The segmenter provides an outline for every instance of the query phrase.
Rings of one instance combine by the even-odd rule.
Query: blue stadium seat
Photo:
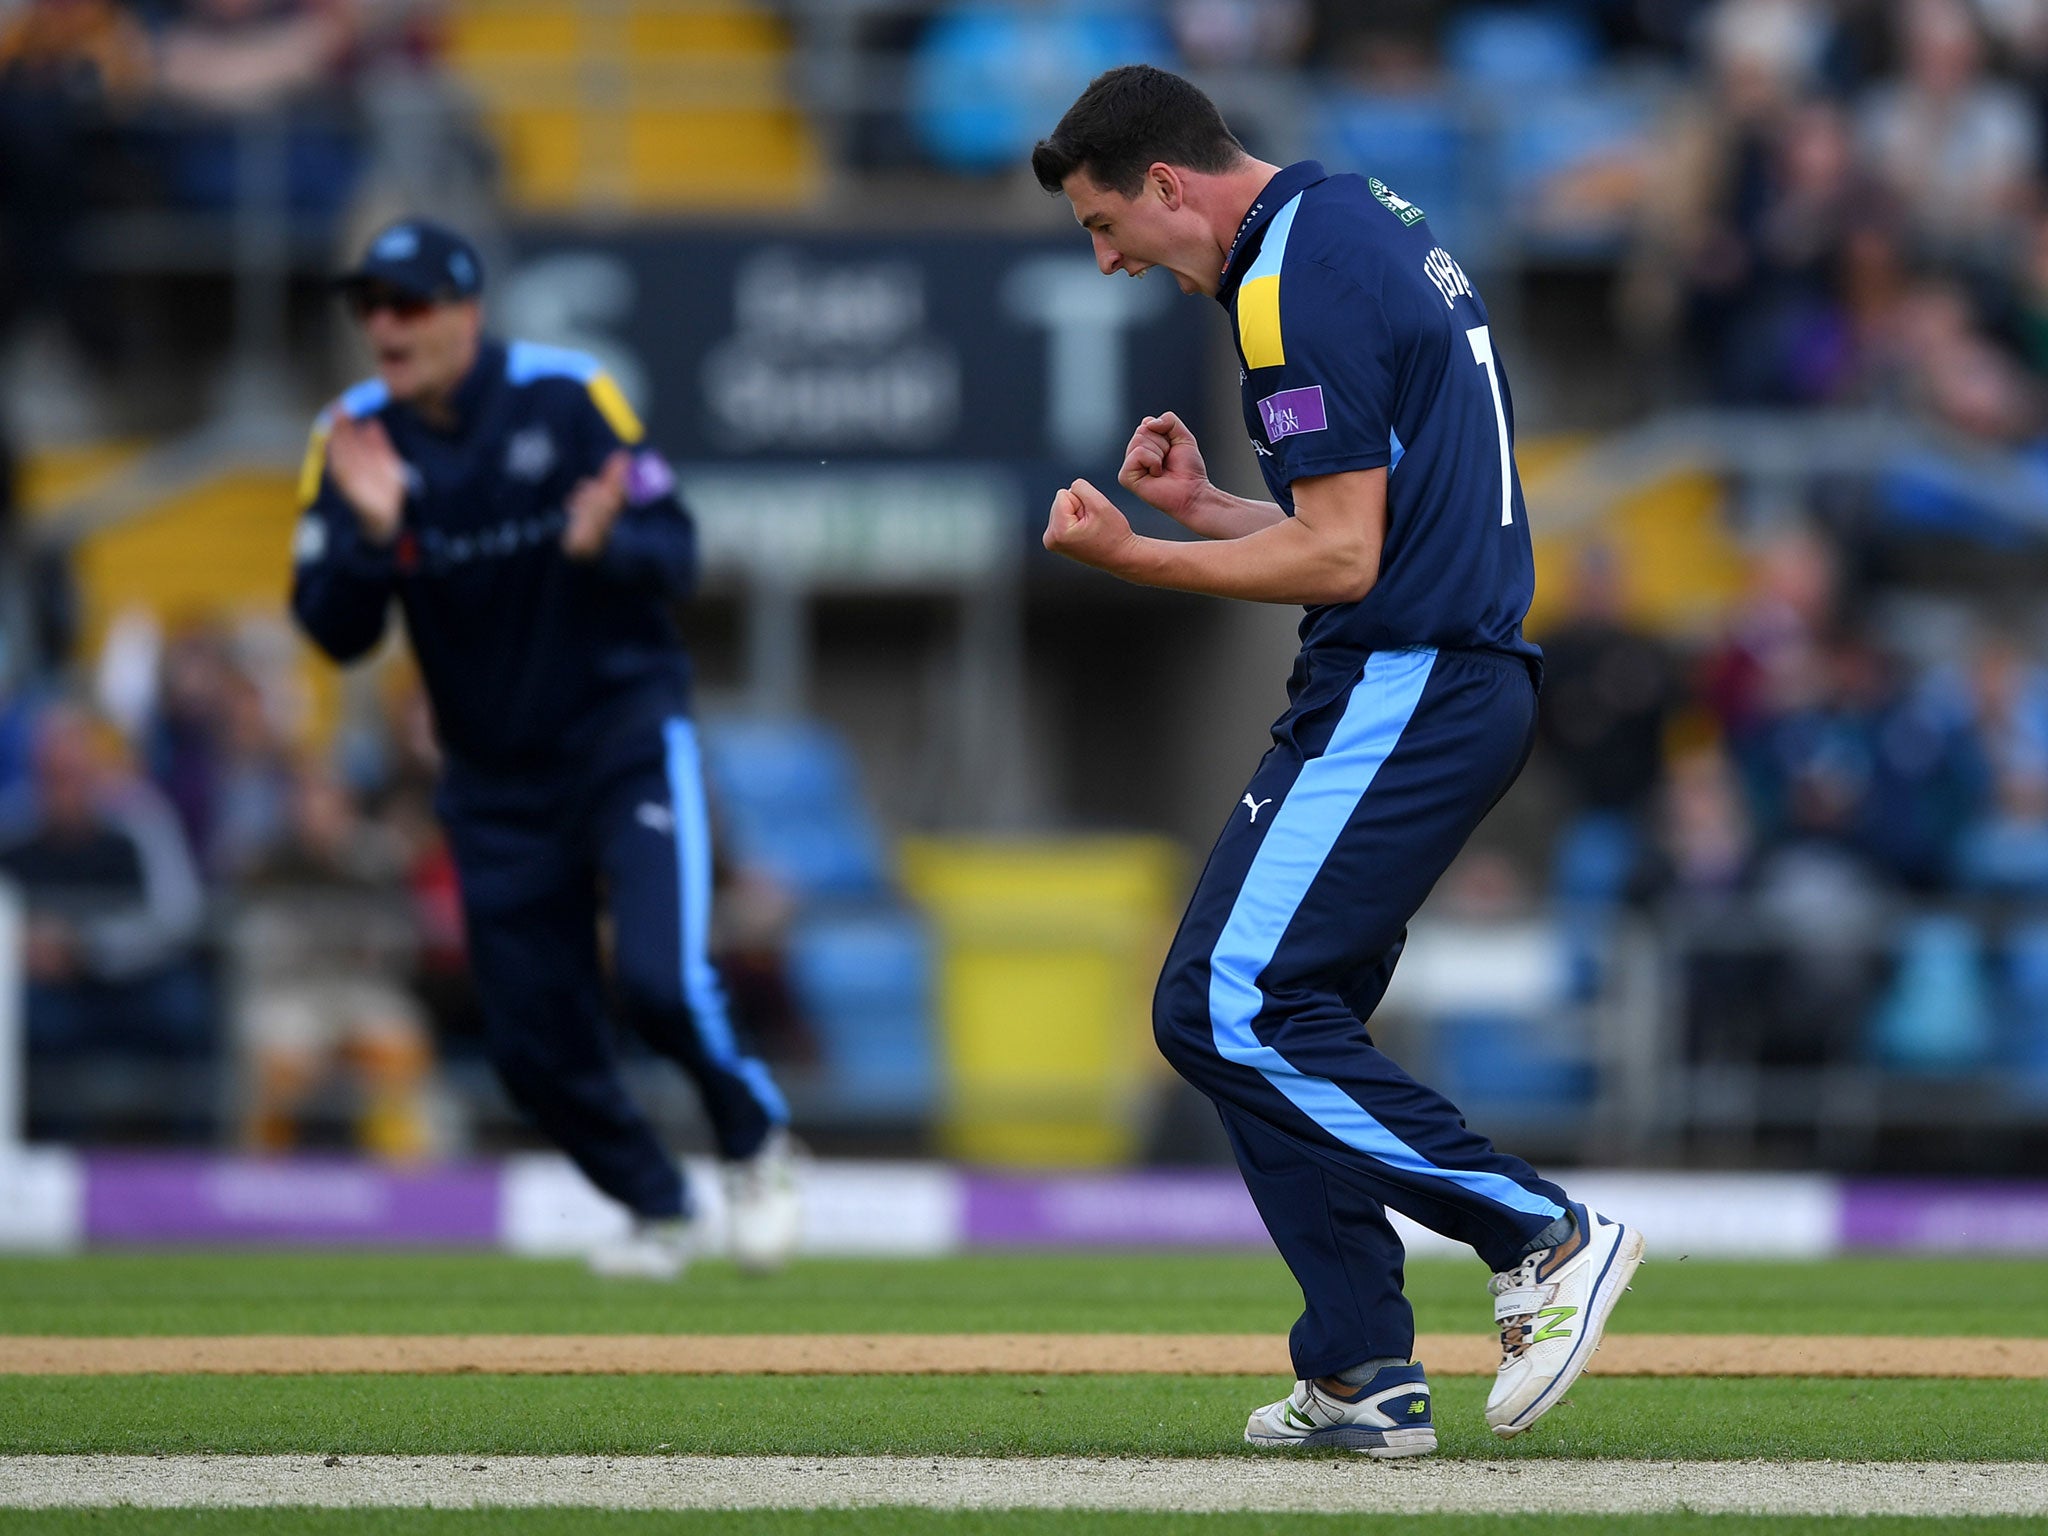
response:
[[[1577,1042],[1561,1036],[1554,1021],[1486,1011],[1465,1011],[1438,1016],[1431,1025],[1431,1082],[1466,1112],[1525,1124],[1562,1122],[1583,1111],[1592,1100],[1597,1086],[1595,1066]]]
[[[1561,10],[1488,7],[1468,10],[1450,20],[1443,38],[1443,60],[1450,75],[1462,85],[1489,90],[1569,87],[1582,82],[1598,62],[1598,41],[1586,17]]]
[[[2001,1053],[2009,1070],[2008,1085],[2015,1094],[2032,1103],[2048,1103],[2048,922],[2036,919],[2017,924],[2007,938],[2004,960],[2005,1002],[2008,1024],[2005,1049]]]
[[[931,994],[932,950],[921,918],[900,904],[883,835],[865,802],[853,754],[839,734],[819,722],[800,719],[740,719],[706,722],[702,742],[717,834],[729,860],[767,872],[786,887],[799,903],[787,953],[789,982],[820,1049],[833,1112],[858,1116],[919,1116],[931,1110],[936,1092]]]
[[[1319,156],[1328,164],[1378,178],[1403,197],[1421,207],[1438,237],[1465,260],[1477,259],[1471,243],[1485,233],[1467,213],[1479,191],[1470,177],[1472,144],[1452,101],[1439,95],[1389,95],[1367,92],[1344,92],[1330,98],[1319,136]]]
[[[933,1104],[937,1073],[932,1053],[930,941],[919,918],[899,908],[847,914],[823,914],[803,921],[792,936],[789,955],[791,983],[817,1038],[834,1094],[842,1107],[873,1114],[922,1112]]]
[[[913,125],[923,149],[937,164],[959,172],[988,173],[1012,170],[1094,76],[1121,63],[1144,62],[1171,65],[1171,41],[1143,7],[1103,0],[1031,5],[980,0],[954,6],[931,22],[912,60],[909,92]]]
[[[1871,1020],[1874,1055],[1886,1065],[1926,1074],[1961,1072],[1989,1066],[1994,1052],[1994,1018],[1988,982],[1980,954],[1982,935],[1969,919],[1948,915],[1930,915],[1913,918],[1901,938],[1897,972]]]
[[[826,727],[810,720],[732,720],[706,723],[701,737],[718,832],[730,858],[768,871],[800,899],[881,897],[890,887],[886,846],[863,799],[853,758],[845,743]]]

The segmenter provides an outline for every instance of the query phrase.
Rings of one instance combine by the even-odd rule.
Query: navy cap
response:
[[[480,258],[471,242],[447,227],[423,219],[405,219],[389,225],[377,235],[356,267],[334,279],[337,288],[348,289],[376,282],[426,301],[474,297],[483,290],[483,272]]]

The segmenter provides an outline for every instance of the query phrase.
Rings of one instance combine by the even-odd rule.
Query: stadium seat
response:
[[[861,1114],[918,1116],[931,1106],[937,1088],[931,1025],[931,953],[924,925],[914,914],[897,908],[848,913],[824,913],[801,921],[790,938],[789,977],[819,1046],[823,1066],[839,1108]]]
[[[2004,959],[2005,1008],[2007,1019],[2004,1048],[2000,1053],[2010,1070],[2009,1087],[2029,1102],[2048,1103],[2048,922],[2035,920],[2018,923],[2007,937]]]
[[[1595,1068],[1582,1043],[1562,1038],[1556,1022],[1503,1013],[1471,1012],[1446,1014],[1431,1021],[1432,1061],[1427,1080],[1469,1113],[1504,1122],[1523,1124],[1562,1121],[1586,1109],[1597,1087]]]
[[[799,719],[729,719],[705,723],[702,744],[717,833],[726,859],[770,874],[799,904],[787,949],[788,978],[820,1050],[833,1113],[865,1117],[916,1117],[931,1108],[936,1090],[931,997],[932,957],[922,918],[904,907],[893,883],[887,848],[863,797],[855,761],[844,739],[822,723]]]
[[[1872,1020],[1872,1042],[1877,1060],[1898,1069],[1931,1074],[1967,1071],[1991,1064],[1994,1044],[1994,1018],[1988,983],[1980,952],[1982,935],[1969,919],[1947,915],[1923,915],[1910,922],[1900,942],[1897,971]]]
[[[909,91],[913,123],[919,142],[934,162],[948,169],[974,174],[1012,170],[1094,76],[1115,65],[1139,61],[1170,65],[1170,42],[1153,20],[1129,5],[1071,3],[1037,7],[984,1],[956,6],[931,23],[913,58]]]
[[[702,742],[718,830],[729,858],[767,871],[802,901],[886,897],[890,888],[887,851],[864,801],[850,750],[837,734],[817,722],[802,720],[726,720],[705,723]]]
[[[818,183],[817,145],[790,89],[791,44],[786,27],[767,7],[736,0],[640,0],[615,7],[582,7],[565,0],[470,0],[449,18],[449,62],[477,97],[504,154],[509,195],[528,210],[614,209],[641,212],[706,208],[787,206],[807,199]]]
[[[1467,214],[1475,199],[1483,195],[1474,161],[1474,146],[1453,100],[1441,94],[1393,95],[1348,91],[1331,97],[1318,138],[1323,142],[1320,157],[1332,165],[1350,167],[1377,178],[1426,212],[1432,231],[1465,262],[1479,259],[1473,242],[1484,237],[1484,221]]]
[[[1449,74],[1463,85],[1490,91],[1515,91],[1534,87],[1553,88],[1574,86],[1583,81],[1598,61],[1598,44],[1588,20],[1581,15],[1564,10],[1485,7],[1467,10],[1450,21],[1443,38],[1443,59]]]

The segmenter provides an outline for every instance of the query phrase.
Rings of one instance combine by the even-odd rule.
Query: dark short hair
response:
[[[1032,172],[1047,192],[1058,192],[1075,171],[1085,169],[1094,182],[1129,197],[1138,193],[1150,165],[1161,162],[1199,172],[1218,173],[1232,169],[1246,153],[1211,100],[1183,78],[1150,65],[1138,64],[1114,68],[1095,78],[1068,110],[1048,138],[1039,141],[1031,155]]]

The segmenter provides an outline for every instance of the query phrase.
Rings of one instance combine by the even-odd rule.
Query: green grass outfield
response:
[[[473,1376],[0,1376],[0,1453],[860,1454],[1238,1456],[1245,1413],[1285,1386],[1277,1377],[992,1376],[767,1377]],[[41,1335],[443,1333],[1284,1332],[1300,1300],[1278,1259],[1256,1255],[982,1255],[935,1261],[808,1261],[765,1281],[708,1263],[673,1287],[598,1281],[575,1264],[445,1254],[131,1254],[0,1260],[0,1333]],[[1590,1378],[1531,1435],[1502,1444],[1482,1427],[1483,1379],[1445,1377],[1436,1382],[1441,1455],[1457,1458],[2048,1460],[2048,1381]],[[480,1536],[484,1533],[711,1536],[1202,1536],[1283,1531],[1295,1536],[1499,1536],[1551,1527],[1596,1536],[1918,1536],[2048,1529],[2048,1520],[1835,1519],[1708,1516],[1394,1517],[897,1510],[632,1513],[584,1510],[438,1511],[412,1509],[116,1510],[0,1511],[0,1533],[135,1533]],[[1615,1319],[1617,1332],[2048,1336],[2048,1264],[1862,1259],[1820,1264],[1710,1263],[1655,1255]],[[1430,1261],[1410,1266],[1409,1285],[1421,1331],[1484,1333],[1491,1316],[1478,1264]]]
[[[1807,1518],[1687,1515],[1572,1517],[1568,1522],[1521,1516],[1231,1514],[1041,1511],[938,1511],[890,1508],[838,1511],[701,1511],[658,1513],[523,1508],[516,1511],[336,1510],[321,1509],[12,1511],[0,1515],[0,1528],[19,1536],[401,1536],[494,1536],[513,1530],[524,1536],[909,1536],[1069,1536],[1082,1529],[1096,1536],[1521,1536],[1533,1530],[1569,1530],[1573,1536],[1964,1536],[2016,1536],[2041,1529],[2041,1522],[2022,1518]]]
[[[139,1376],[0,1378],[0,1452],[347,1452],[1213,1455],[1241,1453],[1243,1415],[1285,1385],[1277,1378],[988,1376],[712,1377],[458,1375],[293,1377]],[[115,1254],[0,1262],[0,1332],[30,1334],[1159,1331],[1282,1332],[1294,1318],[1299,1296],[1276,1257],[1233,1255],[985,1255],[933,1261],[810,1261],[763,1281],[708,1263],[674,1286],[597,1281],[577,1265],[478,1255]],[[1484,1381],[1447,1376],[1435,1383],[1446,1455],[1668,1458],[2048,1459],[2048,1381],[1591,1378],[1532,1435],[1503,1446],[1479,1422]],[[1615,1320],[1616,1331],[2028,1335],[2048,1333],[2048,1264],[2015,1262],[1856,1259],[1818,1265],[1676,1261],[1648,1265]],[[1477,1263],[1413,1264],[1408,1283],[1423,1331],[1483,1332],[1491,1320]]]
[[[1286,1332],[1300,1308],[1299,1292],[1276,1255],[1154,1254],[1135,1255],[986,1254],[937,1260],[801,1262],[775,1278],[747,1278],[723,1263],[703,1264],[674,1286],[598,1280],[577,1264],[466,1254],[115,1253],[78,1258],[0,1258],[0,1333],[89,1336],[157,1334],[339,1333]],[[1654,1252],[1611,1324],[1615,1332],[2048,1336],[2048,1264],[2018,1260],[1854,1259],[1812,1264],[1707,1262]],[[1492,1325],[1484,1271],[1477,1262],[1430,1260],[1409,1265],[1408,1288],[1421,1332],[1485,1333]]]
[[[1277,1378],[1130,1376],[627,1377],[469,1375],[269,1377],[0,1377],[0,1453],[281,1453],[1113,1455],[1179,1456],[1258,1455],[1241,1441],[1246,1414],[1287,1385]],[[1501,1443],[1482,1424],[1485,1379],[1447,1376],[1434,1384],[1441,1457],[1667,1459],[2048,1460],[2048,1381],[1587,1378],[1529,1434]]]

